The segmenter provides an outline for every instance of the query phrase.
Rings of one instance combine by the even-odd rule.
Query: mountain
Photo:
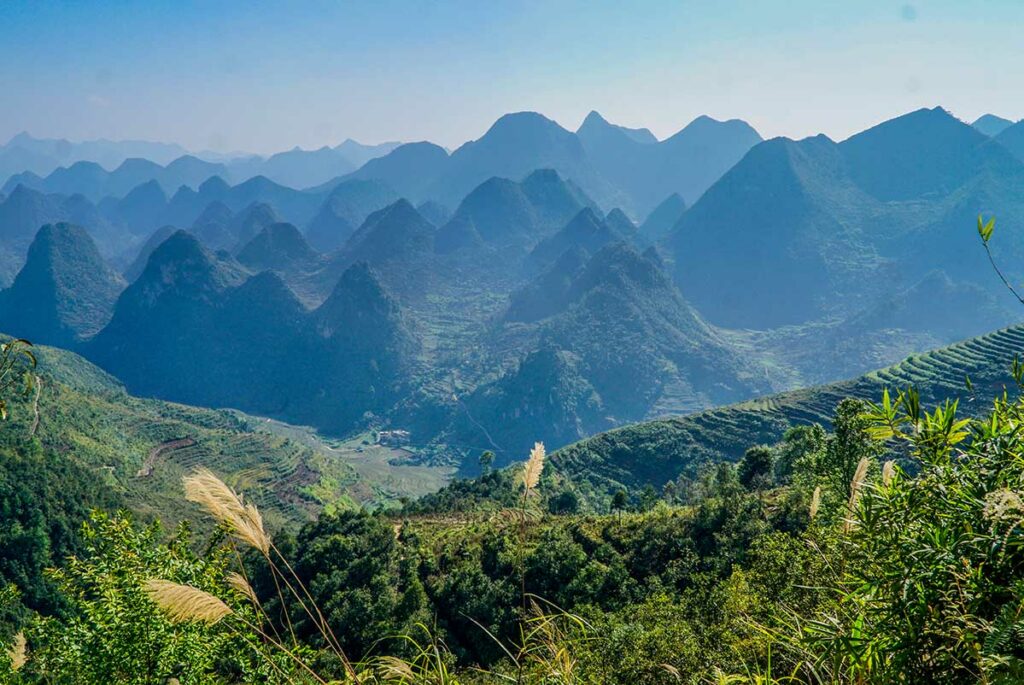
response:
[[[311,248],[304,237],[294,225],[286,223],[275,223],[266,227],[237,253],[237,258],[240,263],[255,271],[274,270],[278,271],[305,270],[311,269],[317,263],[318,253]]]
[[[348,264],[366,262],[377,270],[387,263],[402,264],[433,253],[434,227],[422,217],[408,201],[402,199],[371,214],[355,233],[349,239],[338,257],[341,262]]]
[[[756,146],[683,214],[674,229],[661,243],[682,292],[709,320],[728,327],[767,328],[853,314],[871,306],[895,287],[909,287],[930,271],[942,268],[958,285],[979,284],[1011,310],[1011,301],[994,283],[972,227],[979,213],[998,213],[1013,224],[1024,208],[1013,188],[1024,182],[1024,166],[1001,146],[939,108],[914,112],[884,123],[838,144],[823,136],[797,141],[778,138]],[[998,246],[1003,260],[1012,265],[1024,256],[1024,241],[1008,232]]]
[[[314,248],[324,253],[339,249],[366,219],[370,214],[387,206],[399,199],[398,195],[381,181],[352,179],[340,183],[332,190],[316,215],[309,224],[306,230],[307,239]]]
[[[231,165],[230,170],[232,177],[242,180],[261,175],[266,177],[282,185],[294,188],[304,188],[322,183],[330,179],[350,173],[359,167],[337,150],[325,146],[315,150],[303,150],[297,147],[291,150],[274,154],[265,159],[256,158],[245,163]]]
[[[19,185],[0,204],[0,283],[10,283],[23,264],[30,244],[41,226],[61,222],[75,223],[85,228],[93,237],[103,254],[112,255],[123,242],[114,228],[87,199],[79,195],[70,197],[52,194],[44,194]]]
[[[1020,121],[1007,127],[995,136],[994,140],[1012,153],[1018,159],[1024,161],[1024,121]]]
[[[110,213],[118,222],[125,225],[133,234],[146,234],[155,229],[160,218],[166,213],[168,205],[168,198],[158,181],[152,180],[133,188],[111,208]]]
[[[988,138],[983,134],[953,117],[940,108],[919,110],[875,126],[842,142],[839,147],[854,181],[869,194],[883,201],[909,200],[935,194],[947,195],[961,186],[977,171],[978,163],[987,150],[982,149]]]
[[[510,247],[525,251],[541,239],[559,229],[582,209],[594,205],[588,196],[553,170],[543,169],[532,172],[518,183],[505,178],[494,177],[482,183],[464,198],[450,221],[438,231],[437,248],[443,252],[449,252],[468,246],[484,244],[500,248]]]
[[[39,230],[28,251],[26,263],[9,288],[0,292],[0,329],[42,344],[71,347],[98,332],[110,320],[116,299],[125,286],[125,281],[104,262],[88,233],[80,227],[65,223],[46,224]]]
[[[1011,362],[1024,346],[1024,326],[1014,326],[905,359],[898,364],[851,379],[826,385],[772,395],[760,399],[675,417],[623,427],[563,448],[550,456],[550,466],[572,482],[601,493],[610,493],[621,487],[638,490],[649,484],[657,488],[681,474],[693,476],[701,463],[738,460],[750,445],[776,443],[788,427],[816,422],[827,426],[838,402],[849,396],[878,402],[884,387],[894,391],[912,386],[919,392],[923,406],[959,397],[961,411],[972,415],[990,410],[988,398],[1001,395],[1004,388],[1014,397],[1020,390],[1007,380]],[[970,377],[974,391],[967,390],[964,379]]]
[[[186,152],[177,145],[144,141],[117,141],[99,140],[79,142],[72,142],[65,139],[40,139],[23,132],[15,136],[5,144],[0,146],[0,180],[27,170],[44,177],[61,166],[68,166],[79,161],[90,161],[106,168],[114,168],[129,158],[146,158],[160,164],[165,164]]]
[[[430,187],[430,197],[453,207],[474,188],[491,177],[522,178],[535,169],[554,169],[561,177],[570,179],[599,204],[610,207],[618,205],[621,194],[593,167],[578,137],[545,117],[533,111],[502,115],[480,139],[465,144],[453,152],[448,162]]]
[[[367,145],[351,139],[347,139],[333,149],[351,164],[353,168],[357,169],[373,159],[387,155],[403,143],[397,142],[387,142]]]
[[[135,393],[214,406],[230,405],[231,389],[210,382],[211,375],[224,359],[214,353],[224,346],[219,339],[234,333],[222,326],[219,308],[230,290],[245,281],[240,267],[212,255],[194,236],[179,230],[158,246],[152,253],[143,272],[119,297],[110,323],[84,348],[85,356],[117,376]],[[242,377],[230,387],[236,388],[254,380]],[[215,371],[219,375],[230,367],[222,366]]]
[[[129,283],[133,283],[142,273],[145,269],[151,255],[155,249],[177,231],[173,226],[166,225],[152,232],[138,252],[135,258],[130,265],[123,273],[125,280]]]
[[[630,236],[622,232],[594,212],[592,208],[586,206],[577,215],[555,234],[543,240],[531,251],[530,260],[535,267],[546,267],[553,263],[566,251],[575,248],[592,255],[607,244],[618,242],[628,242]]]
[[[971,124],[976,129],[982,133],[990,137],[995,137],[1014,124],[1014,122],[1004,118],[991,114],[985,114],[980,117]]]
[[[359,412],[359,407],[385,408],[382,402],[396,399],[385,386],[402,381],[401,374],[418,344],[406,325],[401,307],[384,288],[377,276],[366,262],[357,262],[345,271],[331,294],[312,315],[317,332],[326,342],[328,359],[327,376],[354,390],[362,398],[346,411]]]
[[[382,413],[398,399],[416,343],[406,328],[401,310],[367,267],[352,266],[342,275],[332,294],[316,312],[308,312],[278,274],[266,270],[251,277],[225,253],[213,254],[189,233],[178,231],[154,249],[143,272],[119,297],[110,323],[82,348],[87,357],[117,376],[135,393],[215,407],[231,407],[281,417],[332,432],[345,432],[359,426],[366,412]],[[277,224],[264,230],[239,256],[270,260],[304,254],[302,236],[293,225]]]
[[[702,115],[679,132],[662,141],[638,140],[625,129],[609,123],[596,112],[591,112],[577,131],[577,135],[597,171],[629,197],[629,207],[635,214],[644,215],[669,194],[678,193],[690,203],[696,201],[705,190],[743,157],[748,150],[762,140],[757,132],[742,120],[718,121]]]
[[[650,245],[656,243],[669,233],[679,220],[687,207],[686,203],[678,193],[672,193],[649,213],[638,229],[638,240],[645,245]]]
[[[428,199],[427,189],[448,163],[448,153],[444,148],[428,142],[419,142],[400,145],[384,156],[367,161],[361,168],[343,179],[373,180],[381,182],[395,191],[402,197],[418,202]],[[337,183],[333,181],[327,184],[332,189]]]
[[[227,231],[235,240],[235,251],[245,245],[264,229],[273,224],[281,222],[273,207],[264,202],[254,202],[234,216],[228,227]]]
[[[112,172],[93,161],[78,161],[66,167],[58,167],[43,178],[32,174],[18,174],[10,177],[4,185],[8,190],[19,182],[42,192],[70,195],[81,194],[96,203],[106,197],[121,198],[133,188],[154,181],[158,183],[165,193],[173,193],[183,186],[196,188],[204,181],[212,176],[228,177],[228,170],[224,165],[208,162],[190,155],[183,155],[163,166],[147,159],[133,158],[125,159]]]
[[[228,249],[236,243],[237,239],[230,231],[234,215],[230,208],[221,201],[217,200],[210,203],[193,223],[190,232],[206,246],[214,250]]]
[[[638,227],[620,208],[614,208],[605,215],[604,220],[611,228],[632,242],[637,237]]]
[[[705,323],[679,294],[653,253],[641,254],[621,241],[603,248],[581,266],[582,252],[578,247],[566,252],[554,268],[539,276],[538,285],[513,295],[505,321],[537,321],[536,348],[512,370],[461,399],[465,414],[456,418],[452,431],[459,441],[496,446],[499,456],[516,454],[533,439],[556,446],[597,431],[645,417],[700,408],[765,391],[769,387],[722,334]]]

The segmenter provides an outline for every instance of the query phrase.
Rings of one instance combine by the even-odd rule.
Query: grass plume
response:
[[[177,623],[193,621],[203,622],[211,625],[216,623],[233,612],[223,601],[211,594],[194,587],[159,579],[149,579],[144,585],[144,590],[153,602],[157,604],[168,616],[171,621]]]
[[[8,656],[11,662],[11,670],[16,672],[22,668],[27,661],[27,642],[23,633],[19,632],[14,636],[12,644],[8,651]]]
[[[216,520],[227,528],[231,535],[241,542],[268,555],[270,548],[270,539],[264,528],[262,517],[255,505],[243,503],[242,497],[206,468],[199,468],[183,480],[187,500],[197,504],[202,507]]]
[[[850,484],[850,494],[847,506],[847,515],[843,527],[844,533],[849,533],[852,529],[854,525],[854,517],[861,490],[865,482],[870,462],[868,458],[864,457],[858,463]]]

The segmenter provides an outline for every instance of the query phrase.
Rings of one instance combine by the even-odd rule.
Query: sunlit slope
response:
[[[958,398],[966,412],[983,412],[1004,388],[1013,395],[1017,390],[1009,371],[1013,356],[1024,351],[1024,325],[1017,325],[908,358],[898,364],[849,380],[775,395],[686,415],[635,424],[594,436],[559,450],[551,459],[557,470],[573,481],[600,490],[623,486],[637,489],[649,483],[658,487],[704,461],[737,460],[748,446],[778,441],[788,426],[818,422],[827,425],[837,403],[848,396],[877,400],[884,388],[916,387],[925,403]],[[966,380],[969,376],[974,392],[968,391]]]

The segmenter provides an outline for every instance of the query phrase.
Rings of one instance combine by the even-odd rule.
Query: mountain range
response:
[[[496,452],[499,464],[518,457],[538,438],[553,448],[623,424],[688,412],[863,373],[909,354],[998,328],[1019,318],[1016,302],[994,280],[973,228],[977,215],[998,213],[1001,226],[1019,223],[1024,165],[1012,147],[1018,123],[985,133],[938,108],[909,113],[838,143],[824,137],[762,140],[741,122],[697,121],[664,142],[641,130],[614,126],[593,113],[574,134],[537,113],[502,117],[481,139],[450,153],[426,142],[402,145],[329,182],[301,190],[258,176],[235,185],[216,175],[167,195],[156,178],[95,203],[82,193],[42,193],[19,183],[0,202],[0,239],[10,286],[0,292],[0,330],[77,350],[122,380],[133,393],[208,406],[238,408],[342,435],[374,426],[402,427],[440,460],[453,464],[484,448]],[[1024,254],[1024,240],[1013,230],[1001,230],[991,249],[1012,277]],[[651,211],[636,216],[638,191],[663,182],[644,199]],[[662,169],[657,178],[629,186],[644,169]],[[634,171],[610,172],[615,156]]]

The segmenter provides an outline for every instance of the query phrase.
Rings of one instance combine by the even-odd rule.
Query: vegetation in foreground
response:
[[[488,477],[508,483],[511,498],[488,511],[391,515],[354,510],[326,515],[292,535],[269,535],[258,511],[207,470],[186,477],[185,495],[219,523],[214,533],[196,538],[185,524],[166,535],[155,525],[140,527],[125,513],[93,513],[75,540],[55,552],[69,555],[67,563],[27,583],[10,572],[21,565],[9,522],[4,531],[6,682],[156,682],[543,683],[808,682],[814,683],[1017,682],[1024,677],[1021,568],[1024,563],[1024,403],[999,398],[985,419],[960,419],[955,401],[926,412],[912,390],[869,406],[849,399],[838,406],[831,435],[816,426],[793,428],[775,447],[751,447],[737,465],[721,464],[658,495],[615,497],[617,510],[601,515],[576,515],[563,497],[543,493],[544,448],[538,445],[514,482],[507,470]]]

